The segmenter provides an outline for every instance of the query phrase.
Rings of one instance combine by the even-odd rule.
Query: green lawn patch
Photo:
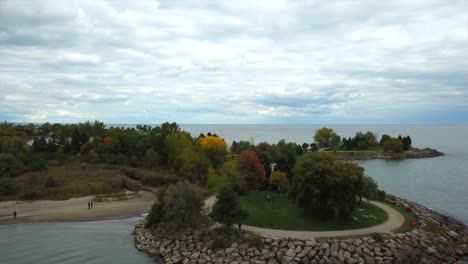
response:
[[[242,209],[248,211],[249,215],[244,223],[248,225],[266,228],[274,229],[306,231],[321,231],[346,230],[364,228],[380,224],[384,222],[388,219],[387,213],[378,207],[364,201],[355,210],[351,218],[344,221],[335,222],[330,220],[315,219],[305,215],[304,211],[298,207],[288,199],[286,194],[280,194],[273,192],[252,192],[246,195],[240,196],[240,201]],[[270,194],[270,202],[265,198]]]

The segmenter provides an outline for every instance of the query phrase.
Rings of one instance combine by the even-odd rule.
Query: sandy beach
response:
[[[124,200],[106,201],[99,202],[94,200],[92,209],[88,209],[88,202],[93,200],[94,196],[90,196],[78,198],[74,198],[62,201],[51,201],[47,200],[30,202],[24,201],[16,201],[0,202],[0,224],[28,223],[31,222],[51,222],[74,221],[90,221],[129,217],[139,215],[148,211],[154,201],[155,197],[152,192],[145,191],[141,191],[138,197]],[[13,211],[17,211],[17,219],[13,218]]]

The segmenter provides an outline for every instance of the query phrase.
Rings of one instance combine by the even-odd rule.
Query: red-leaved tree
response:
[[[252,189],[260,186],[264,183],[265,179],[265,172],[264,168],[259,159],[256,152],[252,150],[246,150],[241,152],[238,156],[237,161],[239,170],[241,174],[244,178],[245,182],[249,189]]]

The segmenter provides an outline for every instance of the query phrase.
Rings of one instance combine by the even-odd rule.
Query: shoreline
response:
[[[338,156],[337,159],[344,161],[351,161],[374,160],[400,160],[419,159],[432,158],[444,156],[446,155],[442,152],[437,151],[439,150],[432,149],[426,148],[428,149],[424,149],[417,151],[408,151],[401,153],[372,152],[365,152],[353,151],[355,152],[350,151],[350,155],[344,156]]]
[[[273,264],[282,263],[345,263],[459,263],[468,256],[468,227],[460,221],[414,202],[389,194],[386,200],[402,207],[411,208],[419,217],[423,227],[404,233],[382,234],[380,240],[371,235],[361,236],[354,238],[320,238],[296,239],[289,237],[262,237],[263,245],[251,245],[244,240],[236,240],[228,241],[223,248],[213,247],[213,242],[218,236],[210,227],[180,229],[175,233],[164,235],[168,231],[161,227],[149,229],[144,227],[145,219],[140,220],[135,227],[135,247],[139,250],[153,256],[162,257],[166,263],[186,263],[190,262],[205,263],[221,263],[225,262]],[[423,226],[433,222],[444,231],[440,233],[426,231]],[[244,231],[242,237],[247,237],[253,235]]]
[[[87,204],[89,201],[93,200],[94,196],[89,196],[59,201],[42,200],[29,202],[17,201],[0,202],[0,225],[5,225],[23,223],[52,222],[80,222],[106,220],[127,218],[141,215],[149,210],[155,199],[154,193],[146,191],[139,191],[139,197],[122,200],[106,201],[93,201],[94,205],[92,209],[88,209]],[[17,211],[17,219],[13,218],[13,211]]]

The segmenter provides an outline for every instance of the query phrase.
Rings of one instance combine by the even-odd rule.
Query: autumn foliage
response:
[[[261,164],[256,152],[252,150],[245,150],[239,154],[237,160],[239,171],[243,177],[249,189],[252,189],[260,186],[264,183],[265,179],[265,171],[263,165]]]
[[[228,151],[228,147],[224,140],[222,138],[215,136],[208,136],[204,137],[200,137],[198,141],[201,146],[202,149],[205,153],[206,157],[210,160],[214,168],[220,168],[222,165],[224,161],[226,155]]]

